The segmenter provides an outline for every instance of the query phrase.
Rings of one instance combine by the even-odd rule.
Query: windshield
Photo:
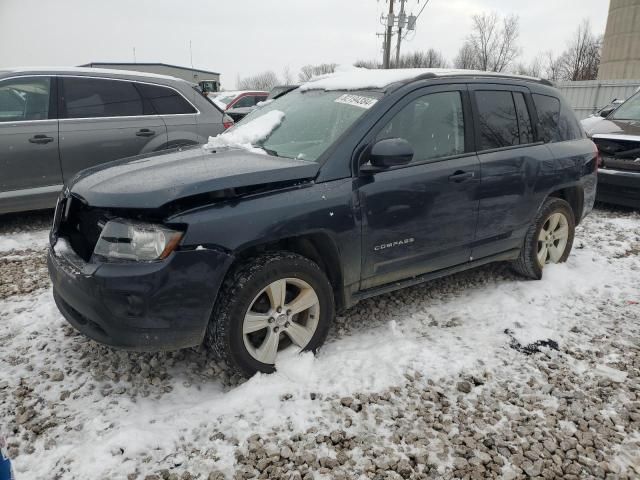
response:
[[[629,99],[615,110],[611,117],[612,119],[623,120],[640,120],[640,93],[637,93]]]
[[[228,105],[231,101],[237,97],[237,95],[228,96],[226,95],[222,95],[215,97],[215,100],[225,105]]]
[[[259,118],[272,111],[279,111],[285,114],[281,123],[265,140],[257,144],[272,155],[314,161],[332,144],[382,96],[380,92],[360,91],[347,93],[336,91],[319,91],[315,90],[303,92],[295,90],[252,112],[239,123],[239,126]]]

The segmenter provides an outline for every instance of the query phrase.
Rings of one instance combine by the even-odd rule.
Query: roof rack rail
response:
[[[429,79],[438,78],[438,76],[433,73],[426,73],[419,75],[412,80],[412,81]]]
[[[547,79],[523,76],[505,73],[505,74],[491,72],[475,72],[471,71],[468,73],[460,72],[452,73],[448,75],[438,75],[430,72],[421,74],[407,81],[409,82],[439,78],[446,78],[447,76],[456,77],[463,77],[467,76],[471,77],[500,78],[522,80],[534,82],[553,87],[553,83]],[[486,73],[486,75],[482,74]]]

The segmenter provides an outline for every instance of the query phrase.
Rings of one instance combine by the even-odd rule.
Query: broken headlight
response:
[[[107,222],[102,231],[94,250],[94,254],[110,259],[140,261],[152,261],[164,259],[177,247],[184,233],[161,225],[136,222],[120,219],[115,219]]]

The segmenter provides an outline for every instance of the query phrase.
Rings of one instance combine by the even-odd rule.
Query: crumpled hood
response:
[[[69,188],[71,193],[95,207],[116,208],[156,209],[170,202],[192,196],[241,187],[246,187],[278,182],[312,179],[317,175],[319,168],[317,163],[250,152],[241,149],[225,150],[213,152],[199,146],[182,150],[143,155],[110,163],[82,171],[72,182]]]
[[[625,120],[603,119],[584,128],[589,137],[593,136],[595,134],[613,134],[640,135],[640,121],[634,120]]]

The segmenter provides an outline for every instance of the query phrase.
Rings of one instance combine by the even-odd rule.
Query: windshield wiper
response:
[[[279,156],[276,150],[265,148],[267,147],[261,146],[257,146],[260,148],[264,150],[265,152],[271,156],[279,157]]]

